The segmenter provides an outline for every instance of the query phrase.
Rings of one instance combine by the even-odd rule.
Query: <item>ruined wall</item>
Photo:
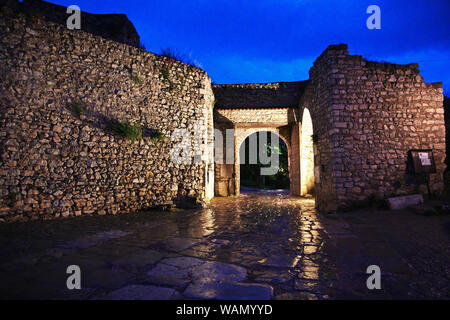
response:
[[[118,212],[129,212],[153,206],[169,206],[181,202],[204,203],[210,195],[213,171],[212,152],[199,164],[174,165],[170,152],[178,141],[171,141],[170,137],[176,128],[185,128],[191,131],[198,124],[198,131],[206,138],[200,145],[202,152],[212,147],[212,106],[213,96],[208,75],[202,70],[126,45],[115,42],[78,30],[70,31],[63,26],[25,15],[10,15],[2,12],[0,19],[0,220],[47,218],[95,213],[102,214],[114,214]],[[144,138],[135,142],[112,133],[111,125],[116,121],[142,124]],[[154,132],[162,132],[166,138],[153,142]]]
[[[431,187],[436,192],[442,190],[445,153],[445,136],[443,98],[441,84],[426,84],[419,73],[418,64],[398,65],[365,61],[361,56],[349,55],[345,44],[329,47],[316,61],[310,72],[310,83],[300,104],[301,108],[306,107],[310,109],[315,133],[318,137],[316,161],[320,169],[320,183],[316,183],[317,204],[327,209],[334,209],[372,196],[383,197],[411,192],[424,191],[424,185],[418,185],[418,180],[406,173],[407,152],[412,149],[433,149],[438,173],[431,175]]]
[[[444,185],[445,193],[450,196],[450,97],[446,96],[444,100],[444,113],[446,132],[446,169],[444,173]]]
[[[332,210],[336,205],[336,193],[334,171],[334,154],[332,136],[334,129],[332,113],[333,106],[331,100],[331,88],[330,79],[331,77],[328,63],[322,61],[328,59],[327,54],[332,50],[332,46],[318,58],[310,70],[310,80],[300,101],[299,106],[300,114],[299,119],[303,119],[303,114],[306,107],[309,110],[311,117],[314,134],[318,137],[318,141],[315,145],[314,152],[314,166],[320,168],[320,170],[316,170],[314,175],[316,206],[319,210],[325,211]],[[301,152],[302,147],[300,144],[300,159],[302,155]],[[302,137],[300,136],[299,142],[301,143]]]
[[[295,81],[293,82],[254,83],[242,84],[217,84],[213,85],[213,89],[216,100],[216,108],[261,108],[292,107],[296,107],[305,87],[306,87],[308,81]]]
[[[81,11],[81,30],[98,35],[107,39],[137,47],[141,46],[140,38],[134,26],[125,14],[94,14]],[[66,26],[67,20],[70,14],[67,14],[67,7],[62,6],[40,0],[24,0],[20,2],[17,0],[0,0],[0,6],[5,5],[21,13],[29,15],[37,15],[42,17],[49,21],[57,23]]]

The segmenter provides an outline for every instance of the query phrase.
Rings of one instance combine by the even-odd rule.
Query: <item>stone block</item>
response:
[[[390,198],[388,199],[389,207],[390,209],[394,210],[398,210],[403,209],[410,206],[420,204],[424,202],[423,197],[421,194],[413,194],[415,195],[411,195],[396,197]]]

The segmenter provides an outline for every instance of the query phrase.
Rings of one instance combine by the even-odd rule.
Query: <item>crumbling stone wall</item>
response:
[[[140,37],[132,23],[125,14],[92,14],[81,10],[81,30],[98,35],[107,39],[137,47],[141,46]],[[49,21],[57,23],[65,26],[69,15],[66,7],[40,0],[24,0],[20,2],[17,0],[0,0],[0,6],[4,5],[19,12],[31,15],[37,15],[42,17]]]
[[[446,97],[444,101],[444,113],[446,132],[446,157],[447,171],[449,171],[448,167],[450,163],[450,97]]]
[[[319,183],[316,182],[316,202],[319,208],[326,210],[333,210],[370,197],[382,197],[424,190],[424,185],[419,185],[412,175],[407,174],[406,168],[408,151],[412,149],[433,149],[438,174],[431,174],[431,187],[435,193],[443,189],[443,173],[445,169],[445,136],[443,98],[441,83],[431,84],[425,82],[419,72],[417,64],[399,65],[384,63],[370,62],[357,55],[349,55],[346,45],[329,46],[316,61],[310,71],[310,80],[300,103],[301,110],[306,107],[310,110],[313,122],[314,132],[317,136],[315,163],[319,168]]]
[[[213,95],[208,75],[202,70],[123,44],[115,42],[78,30],[70,31],[63,26],[25,15],[10,15],[3,12],[0,19],[0,220],[51,218],[95,213],[108,214],[133,211],[154,206],[171,206],[182,201],[200,205],[210,199],[213,181],[212,140],[213,117],[212,110]],[[173,148],[180,141],[171,141],[170,137],[176,128],[184,128],[192,132],[195,127],[204,138],[200,146],[204,159],[201,163],[174,164],[171,155]],[[135,142],[112,133],[111,125],[116,121],[142,124],[144,138]],[[162,132],[167,139],[154,142],[151,137],[154,132]],[[189,139],[187,144],[194,149],[194,141]]]
[[[295,81],[293,82],[254,83],[244,84],[217,84],[213,85],[213,89],[216,100],[216,108],[231,108],[235,109],[240,108],[248,109],[255,108],[265,108],[296,107],[305,87],[309,81]]]

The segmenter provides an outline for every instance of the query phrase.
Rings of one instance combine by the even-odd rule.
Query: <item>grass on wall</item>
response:
[[[135,74],[136,75],[132,75],[132,78],[135,83],[141,85],[139,84],[143,84],[143,80],[142,79],[139,75]]]
[[[79,117],[86,114],[87,110],[86,106],[81,102],[77,101],[70,103],[69,107],[72,113],[79,118]]]
[[[115,121],[111,121],[110,126],[114,134],[118,135],[117,136],[131,140],[140,140],[142,137],[142,129],[140,124],[139,123],[135,123],[133,124],[126,121],[124,122]]]
[[[158,130],[154,130],[150,135],[152,142],[156,143],[160,141],[164,141],[166,140],[166,136],[161,132]]]
[[[193,60],[189,57],[184,54],[182,54],[175,50],[171,48],[164,48],[162,49],[161,50],[160,55],[165,57],[169,59],[169,60],[173,60],[181,62],[196,68],[201,69],[202,69],[202,67],[197,61]]]
[[[139,85],[144,83],[144,80],[136,73],[134,73],[132,68],[127,66],[124,66],[124,70],[125,68],[129,74],[131,78],[134,82],[135,83]]]

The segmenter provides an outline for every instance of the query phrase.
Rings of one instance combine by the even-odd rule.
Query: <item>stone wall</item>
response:
[[[137,47],[141,46],[140,38],[134,26],[125,14],[94,14],[81,11],[81,30],[98,35],[107,39]],[[17,0],[0,0],[0,6],[5,5],[18,11],[30,15],[37,15],[42,17],[49,21],[57,23],[66,26],[67,20],[70,14],[67,14],[67,9],[66,7],[40,0],[24,0],[20,2]]]
[[[445,193],[450,196],[450,97],[446,94],[444,101],[444,113],[446,132],[446,162],[445,160],[446,166],[446,170],[444,173],[444,185]]]
[[[335,182],[333,177],[334,163],[334,155],[333,144],[331,136],[333,132],[333,122],[331,106],[331,86],[329,79],[328,65],[325,63],[320,63],[325,53],[323,53],[316,61],[310,71],[310,81],[299,103],[300,115],[299,119],[303,119],[303,114],[306,107],[309,110],[312,122],[313,132],[319,139],[314,148],[314,166],[319,167],[314,176],[315,186],[316,207],[320,210],[326,211],[333,208],[336,204],[336,193]],[[300,158],[301,156],[301,145],[300,147]],[[300,193],[302,188],[300,184]],[[300,135],[300,143],[302,138]]]
[[[216,100],[216,108],[232,108],[234,109],[241,108],[247,109],[250,108],[265,108],[296,107],[302,94],[304,89],[309,81],[296,81],[294,82],[255,83],[245,84],[217,84],[213,85],[213,89]]]
[[[228,109],[216,108],[217,114],[218,112],[217,122],[224,121],[228,121],[237,124],[246,124],[250,126],[256,126],[260,125],[265,126],[275,126],[277,127],[286,126],[297,121],[299,114],[296,108],[275,108],[253,109]]]
[[[11,15],[2,11],[0,21],[0,219],[10,221],[20,219],[51,218],[95,213],[102,214],[124,213],[155,206],[171,207],[175,204],[204,204],[210,197],[213,183],[212,136],[213,121],[212,112],[213,95],[208,75],[202,70],[123,44],[115,42],[78,30],[70,31],[63,26],[25,15]],[[179,165],[173,163],[170,150],[180,142],[169,139],[176,128],[192,130],[197,126],[204,139],[200,145],[204,158],[202,162]],[[144,138],[134,141],[117,136],[112,129],[116,121],[142,124]],[[155,141],[155,132],[163,133],[166,138]],[[194,148],[189,138],[187,143]]]
[[[333,210],[370,197],[382,197],[419,191],[424,192],[425,186],[412,175],[406,173],[408,151],[412,149],[433,149],[438,173],[431,175],[431,187],[436,193],[443,189],[443,173],[445,169],[445,139],[444,116],[442,88],[440,83],[433,84],[425,83],[419,72],[417,64],[399,65],[384,63],[370,62],[357,55],[349,55],[346,45],[335,45],[329,47],[316,61],[310,71],[310,81],[300,104],[301,109],[306,107],[310,110],[313,122],[314,132],[318,138],[315,161],[320,170],[320,183],[316,183],[316,204],[326,210]]]

